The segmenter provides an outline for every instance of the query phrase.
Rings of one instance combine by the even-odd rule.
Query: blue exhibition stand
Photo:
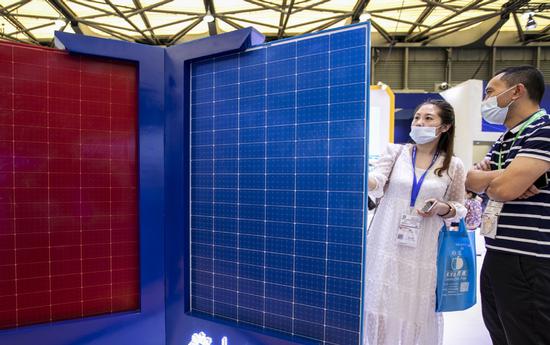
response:
[[[191,312],[191,265],[190,260],[191,178],[191,70],[192,62],[245,51],[264,42],[264,37],[251,27],[166,48],[56,32],[56,45],[72,53],[133,61],[137,63],[139,83],[138,144],[139,178],[139,221],[141,310],[137,312],[120,313],[0,331],[0,344],[35,345],[106,344],[167,345],[188,345],[201,331],[211,338],[212,345],[317,344],[321,342],[269,330],[265,328],[227,321]],[[367,67],[364,82],[363,103],[368,100],[368,75],[370,56],[370,28],[368,24],[359,24],[364,28],[366,37],[364,62]],[[353,271],[352,277],[361,283],[362,269]],[[364,249],[364,237],[355,233],[354,238]],[[367,138],[363,133],[362,155],[366,156]],[[368,124],[368,107],[365,102],[363,121]],[[366,218],[366,208],[361,206],[358,211]],[[339,234],[339,241],[352,241]],[[349,213],[338,213],[339,218]],[[362,173],[366,176],[366,169],[361,168]],[[364,133],[369,132],[365,123]],[[350,97],[349,92],[341,97]],[[362,261],[365,249],[360,255]]]

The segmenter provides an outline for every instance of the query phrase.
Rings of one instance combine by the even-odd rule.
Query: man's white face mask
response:
[[[498,97],[509,91],[513,89],[517,85],[515,85],[510,88],[506,90],[495,96],[490,97],[483,101],[481,105],[481,115],[488,123],[501,125],[504,124],[510,106],[514,101],[513,99],[509,104],[502,108],[498,106]]]

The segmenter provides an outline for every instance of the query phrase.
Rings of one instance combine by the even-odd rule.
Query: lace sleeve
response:
[[[464,205],[465,189],[465,179],[466,175],[464,166],[462,162],[459,158],[453,157],[451,164],[453,168],[452,175],[452,180],[447,193],[446,194],[446,201],[450,203],[456,209],[456,213],[455,217],[446,220],[453,222],[457,222],[466,216],[467,210]]]
[[[404,147],[403,145],[389,144],[381,157],[375,164],[373,171],[369,172],[369,179],[374,179],[376,182],[376,187],[369,191],[369,196],[377,199],[382,197],[384,193],[384,187],[388,179],[393,166],[394,162],[398,157],[397,157]]]

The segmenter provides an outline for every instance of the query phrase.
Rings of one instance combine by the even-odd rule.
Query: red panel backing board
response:
[[[135,64],[75,56],[60,51],[0,42],[0,330],[26,325],[138,309],[139,305],[139,265],[137,205],[137,72]]]

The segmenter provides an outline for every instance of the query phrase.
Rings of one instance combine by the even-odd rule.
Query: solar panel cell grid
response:
[[[330,344],[359,344],[364,197],[365,161],[366,56],[367,42],[365,28],[359,27],[260,47],[251,51],[195,62],[192,66],[191,166],[192,310],[223,318],[311,338]]]
[[[0,86],[3,95],[0,99],[0,328],[9,328],[32,324],[135,309],[139,306],[138,285],[136,138],[136,66],[124,63],[76,57],[57,51],[1,43],[0,48]]]

